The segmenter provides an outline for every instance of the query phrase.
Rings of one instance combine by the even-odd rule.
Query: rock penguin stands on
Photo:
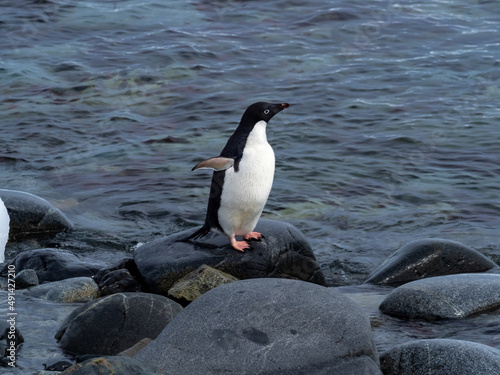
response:
[[[287,103],[276,104],[264,102],[258,102],[249,106],[243,115],[238,127],[229,139],[219,156],[205,160],[197,164],[192,170],[206,168],[214,170],[206,217],[204,225],[188,237],[188,239],[202,237],[212,230],[218,231],[226,235],[230,240],[232,247],[237,250],[243,251],[251,247],[247,241],[254,240],[260,240],[263,236],[260,232],[253,232],[268,198],[273,183],[275,164],[274,152],[266,137],[266,126],[270,119],[279,112],[289,107]],[[244,241],[237,241],[235,236],[243,236]]]

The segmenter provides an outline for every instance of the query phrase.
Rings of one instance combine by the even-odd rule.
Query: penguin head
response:
[[[281,111],[289,107],[289,104],[285,103],[279,103],[277,104],[265,102],[258,102],[249,106],[243,115],[242,119],[240,124],[243,124],[252,126],[260,121],[265,121],[266,123],[275,115]]]

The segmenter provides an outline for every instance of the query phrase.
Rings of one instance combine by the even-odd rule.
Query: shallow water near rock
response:
[[[476,342],[500,349],[500,311],[481,314],[462,320],[443,320],[429,321],[421,319],[409,320],[394,318],[381,313],[379,309],[380,304],[393,288],[364,285],[360,286],[339,287],[339,291],[356,302],[370,316],[375,343],[379,352],[382,353],[399,344],[414,340],[440,338],[446,338]]]
[[[49,362],[55,358],[63,358],[64,354],[58,346],[54,335],[58,327],[65,317],[71,313],[80,304],[68,303],[64,304],[51,302],[29,297],[17,295],[16,300],[16,326],[24,337],[24,342],[21,349],[19,350],[15,368],[0,368],[1,374],[30,374],[38,370],[43,370],[43,364]],[[8,310],[6,303],[0,306],[0,316],[7,316]],[[4,296],[2,291],[0,297],[4,300]]]
[[[0,106],[3,115],[0,130],[0,188],[20,190],[39,195],[57,206],[75,225],[75,230],[41,243],[36,239],[6,246],[7,259],[24,250],[55,245],[77,251],[85,260],[106,265],[131,254],[137,244],[202,224],[209,192],[210,173],[189,171],[198,161],[218,154],[248,105],[259,100],[290,102],[291,106],[270,121],[267,136],[277,155],[275,182],[263,217],[292,223],[306,235],[331,285],[359,285],[374,268],[399,247],[415,239],[438,237],[458,241],[500,262],[499,140],[497,126],[500,117],[498,4],[485,1],[343,1],[334,3],[318,0],[303,3],[294,1],[255,2],[198,0],[165,4],[159,0],[109,2],[60,0],[38,2],[23,0],[2,7],[0,18],[5,37],[0,39]],[[457,323],[464,338],[497,346],[498,326],[471,329],[480,317]],[[431,332],[441,337],[449,333],[447,322],[433,324]],[[397,341],[388,330],[388,343]],[[23,353],[20,361],[31,361]]]

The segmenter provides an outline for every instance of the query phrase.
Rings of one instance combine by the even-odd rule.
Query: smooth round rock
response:
[[[204,375],[209,374],[239,374],[243,375],[274,374],[340,374],[344,375],[381,374],[378,365],[378,355],[372,339],[369,319],[354,302],[333,289],[297,280],[281,279],[251,279],[224,284],[204,294],[189,305],[167,326],[159,336],[136,355],[136,359],[162,369],[164,374]]]
[[[265,236],[264,240],[251,242],[253,249],[242,252],[234,250],[231,246],[227,237],[213,232],[197,240],[183,241],[194,230],[188,230],[150,242],[136,249],[134,253],[134,260],[148,289],[154,293],[165,295],[175,282],[187,274],[195,270],[204,264],[215,268],[241,279],[270,277],[298,279],[324,285],[326,282],[310,246],[300,231],[292,225],[277,221],[261,219],[255,229]]]
[[[398,250],[394,253],[376,269],[369,275],[365,283],[381,285],[401,285],[408,282],[429,277],[462,273],[484,272],[497,266],[495,263],[477,251],[465,246],[458,242],[441,239],[424,239],[409,243]]]
[[[92,278],[86,277],[77,277],[43,284],[31,287],[22,291],[22,294],[25,295],[55,302],[70,303],[74,303],[87,302],[95,299],[99,297],[99,287]]]
[[[411,319],[418,318],[430,320],[441,319],[462,319],[474,314],[490,311],[500,307],[500,275],[488,274],[458,274],[428,278],[411,282],[397,288],[388,295],[380,305],[380,310],[389,315]]]
[[[91,277],[98,272],[100,267],[82,262],[78,256],[71,252],[66,250],[46,248],[47,249],[39,249],[22,252],[6,264],[0,272],[0,275],[6,277],[9,265],[15,265],[16,272],[19,273],[23,270],[27,269],[31,269],[35,271],[40,283],[47,281],[55,281],[77,277]]]
[[[32,236],[52,234],[72,230],[73,226],[61,211],[44,199],[35,195],[28,193],[19,191],[0,189],[0,197],[3,201],[7,209],[10,219],[10,225],[9,240],[13,241]]]
[[[500,374],[500,351],[491,347],[478,343],[466,341],[446,339],[431,339],[427,340],[419,340],[399,345],[395,347],[381,356],[381,369],[385,375],[496,375]]]
[[[76,364],[62,372],[60,375],[102,375],[106,374],[133,375],[157,375],[157,370],[148,364],[141,363],[132,358],[122,356],[110,357],[100,357],[89,359],[81,363]]]
[[[15,279],[14,278],[15,282],[16,289],[22,289],[38,285],[39,283],[38,277],[36,271],[32,269],[25,269],[16,274]]]
[[[126,349],[130,348],[142,339],[146,337],[154,339],[182,308],[179,304],[163,296],[141,293],[121,293],[108,296],[86,303],[73,311],[62,324],[55,336],[63,349],[74,354],[84,354],[115,355]]]

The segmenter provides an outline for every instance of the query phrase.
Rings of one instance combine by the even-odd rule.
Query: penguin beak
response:
[[[276,114],[281,111],[289,107],[290,105],[287,103],[279,103],[281,104],[276,104],[273,109],[275,110],[273,112]]]

